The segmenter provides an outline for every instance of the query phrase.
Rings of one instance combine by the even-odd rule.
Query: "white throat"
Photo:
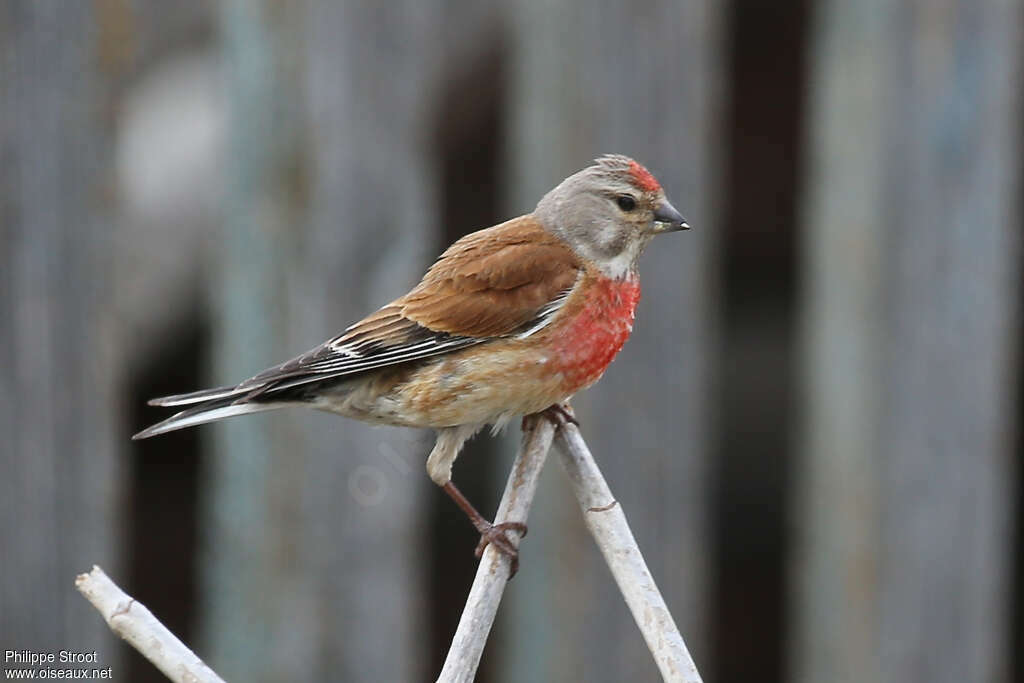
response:
[[[592,261],[605,276],[614,279],[624,279],[637,272],[637,262],[653,235],[646,235],[638,239],[631,240],[622,251],[613,257],[603,256],[596,256],[590,253],[583,253],[584,257]]]

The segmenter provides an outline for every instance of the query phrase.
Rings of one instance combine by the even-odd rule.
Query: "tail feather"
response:
[[[186,393],[155,398],[149,400],[147,405],[170,407],[205,402],[228,397],[235,397],[248,391],[236,385],[231,385]]]
[[[233,416],[253,413],[280,408],[288,402],[272,402],[234,403],[232,396],[218,400],[214,400],[208,403],[183,410],[168,418],[141,431],[133,436],[132,440],[138,440],[180,429],[210,422]],[[172,403],[160,405],[175,405]]]

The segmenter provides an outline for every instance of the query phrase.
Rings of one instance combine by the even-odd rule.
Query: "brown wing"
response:
[[[531,324],[546,307],[574,285],[582,266],[574,253],[559,240],[542,229],[528,215],[490,229],[470,234],[456,242],[441,256],[416,288],[396,302],[404,317],[437,332],[474,337],[499,337],[514,334]]]
[[[412,291],[348,328],[344,333],[301,356],[267,370],[238,385],[154,400],[158,405],[186,405],[206,400],[236,397],[241,402],[313,382],[345,376],[449,352],[498,338],[532,333],[551,321],[578,280],[582,265],[572,251],[540,227],[531,217],[525,216],[461,238],[444,253]]]

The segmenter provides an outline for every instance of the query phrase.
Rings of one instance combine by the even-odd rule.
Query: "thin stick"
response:
[[[701,678],[675,623],[650,573],[629,527],[622,508],[613,496],[577,427],[570,423],[558,430],[556,441],[562,464],[570,479],[587,525],[604,557],[647,644],[665,681],[684,683],[701,683]]]
[[[171,680],[180,683],[224,683],[224,681],[193,653],[144,606],[122,591],[98,566],[94,566],[91,572],[76,576],[75,586],[93,605],[101,614],[113,632],[118,635],[143,655]]]
[[[473,680],[505,587],[510,575],[510,559],[488,545],[482,557],[471,589],[443,668],[437,680],[441,683],[468,683]],[[497,512],[495,522],[516,521],[525,523],[536,491],[538,479],[552,442],[555,430],[549,419],[533,418],[532,423],[524,433],[522,443],[511,472]],[[507,532],[514,545],[518,547],[519,537],[517,532]]]

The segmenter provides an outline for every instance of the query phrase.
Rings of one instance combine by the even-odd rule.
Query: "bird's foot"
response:
[[[477,527],[481,535],[480,540],[475,550],[475,557],[480,558],[488,545],[492,545],[496,550],[510,558],[511,566],[510,579],[518,572],[518,550],[514,542],[509,537],[506,532],[511,531],[518,532],[520,539],[526,536],[527,528],[525,524],[517,522],[506,522],[495,524],[485,523]]]
[[[580,424],[572,412],[568,404],[555,403],[539,413],[554,423],[556,427],[561,427],[570,423],[578,427]]]
[[[518,570],[518,553],[517,544],[505,533],[509,531],[518,531],[520,539],[526,536],[527,527],[524,523],[516,522],[505,522],[494,524],[488,521],[478,512],[453,483],[449,481],[442,488],[463,511],[481,536],[480,541],[475,551],[476,558],[480,558],[488,544],[493,545],[497,551],[509,557],[511,571],[509,579],[514,577]]]
[[[573,414],[571,408],[568,403],[556,403],[541,411],[528,415],[523,416],[521,423],[521,428],[524,432],[528,430],[534,420],[543,418],[549,420],[556,428],[560,428],[567,424],[572,424],[578,427],[580,424]]]

